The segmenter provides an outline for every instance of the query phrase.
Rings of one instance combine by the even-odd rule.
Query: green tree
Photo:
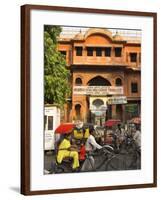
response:
[[[61,28],[58,26],[45,26],[44,31],[44,68],[45,96],[45,103],[53,104],[53,103],[58,105],[59,106],[63,106],[63,105],[66,101],[66,99],[70,94],[71,89],[69,85],[70,72],[66,68],[66,62],[64,57],[57,49],[57,43],[58,45],[57,39],[61,32]]]

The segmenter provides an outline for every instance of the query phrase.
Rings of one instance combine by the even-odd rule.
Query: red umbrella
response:
[[[73,123],[64,123],[62,124],[61,124],[56,128],[55,133],[64,134],[68,134],[72,132],[75,126]]]
[[[141,118],[140,117],[137,117],[133,118],[129,121],[132,123],[137,124],[141,124]]]
[[[111,127],[120,123],[122,122],[118,119],[109,119],[109,120],[105,122],[104,126],[106,126]]]

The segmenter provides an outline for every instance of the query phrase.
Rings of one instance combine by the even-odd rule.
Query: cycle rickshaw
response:
[[[112,149],[109,145],[105,145],[101,150],[93,152],[90,152],[90,154],[85,152],[85,142],[86,138],[81,138],[79,142],[78,141],[73,143],[74,138],[73,135],[76,125],[72,123],[64,123],[59,126],[55,131],[55,161],[53,161],[52,160],[50,173],[65,173],[95,171],[101,171],[108,170],[108,167],[109,163],[115,156]],[[57,158],[60,143],[63,139],[65,135],[69,135],[69,136],[71,140],[71,146],[74,150],[78,152],[79,156],[79,164],[80,164],[76,171],[72,169],[72,165],[73,159],[69,157],[64,157],[64,158],[61,163],[58,163]],[[98,163],[94,163],[95,157],[99,158],[103,158]]]

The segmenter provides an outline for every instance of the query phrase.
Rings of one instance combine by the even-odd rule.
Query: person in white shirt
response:
[[[90,134],[90,135],[87,140],[85,146],[87,152],[89,152],[93,151],[97,149],[101,149],[103,147],[97,143],[94,136],[93,135],[93,130]]]
[[[95,162],[94,158],[90,153],[95,150],[97,149],[101,149],[103,147],[97,143],[94,136],[94,128],[92,129],[90,129],[90,134],[85,144],[86,154],[87,152],[88,158],[89,159],[86,159],[83,165],[81,170],[84,171],[92,171],[90,170],[94,171],[95,169]]]
[[[133,138],[138,148],[141,148],[141,133],[140,129],[136,126],[136,128],[134,130],[133,134]]]

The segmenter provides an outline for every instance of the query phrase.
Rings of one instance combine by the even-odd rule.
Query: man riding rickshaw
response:
[[[125,138],[125,131],[122,127],[121,122],[119,119],[108,119],[110,120],[106,121],[104,125],[105,129],[105,143],[108,144],[112,144],[116,150],[117,151],[119,151],[120,146],[124,140]]]
[[[77,120],[76,125],[73,131],[73,138],[77,140],[82,140],[82,139],[86,140],[89,136],[89,127],[83,127],[83,122],[82,121],[78,121]]]

